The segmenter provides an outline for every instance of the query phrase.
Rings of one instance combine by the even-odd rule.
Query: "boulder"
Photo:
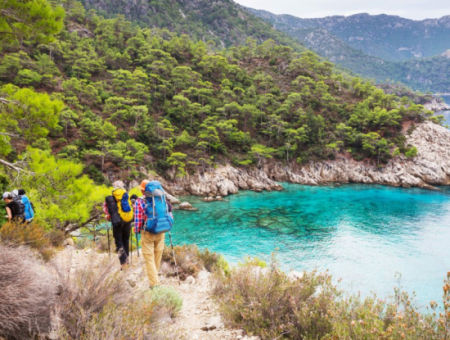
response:
[[[196,281],[194,277],[192,276],[188,276],[185,281],[185,283],[192,285],[196,283]]]
[[[220,316],[216,316],[210,318],[201,329],[204,331],[210,331],[212,330],[224,328],[224,325]]]
[[[198,209],[194,207],[188,202],[183,202],[179,204],[179,209],[182,210],[190,211],[194,211],[198,210]]]
[[[175,197],[170,194],[166,193],[166,197],[169,202],[173,205],[177,205],[181,203],[182,202]]]
[[[63,241],[63,246],[68,247],[74,247],[75,245],[74,240],[71,238],[69,238]]]

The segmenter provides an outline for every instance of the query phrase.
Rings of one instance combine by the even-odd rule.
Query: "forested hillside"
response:
[[[125,16],[125,18],[143,27],[167,29],[178,34],[187,34],[194,42],[200,41],[212,43],[220,49],[227,47],[245,44],[248,38],[255,39],[259,44],[268,39],[273,39],[278,42],[291,45],[298,51],[304,49],[297,41],[286,34],[275,29],[269,24],[248,12],[231,0],[175,0],[171,1],[161,0],[139,0],[135,1],[117,0],[81,0],[87,9],[96,9],[100,15],[107,17],[113,17],[119,14]]]
[[[236,166],[260,166],[265,160],[273,158],[290,165],[301,165],[313,160],[333,159],[337,153],[374,162],[381,166],[390,158],[402,153],[413,157],[416,149],[407,145],[401,131],[405,121],[421,122],[429,115],[421,106],[385,93],[371,84],[335,72],[331,63],[322,61],[312,52],[298,52],[269,40],[259,45],[252,39],[245,44],[219,53],[210,45],[201,41],[194,42],[186,35],[177,35],[166,30],[135,27],[122,17],[105,19],[91,11],[87,14],[80,2],[62,3],[66,13],[57,5],[52,11],[45,0],[41,0],[40,26],[17,25],[16,19],[24,7],[16,1],[9,8],[10,16],[1,23],[12,34],[2,35],[0,74],[3,111],[0,115],[0,127],[2,135],[1,161],[9,175],[3,178],[4,187],[19,174],[22,182],[30,186],[39,185],[53,194],[59,190],[48,174],[53,171],[60,187],[64,188],[66,176],[57,172],[64,168],[77,178],[82,171],[99,184],[119,179],[126,180],[141,179],[140,168],[150,169],[174,181],[188,173],[205,171],[220,164],[231,163]],[[90,204],[79,199],[90,188],[87,178],[73,184],[84,188],[68,204]],[[39,181],[25,174],[45,173]],[[35,18],[31,15],[25,19],[34,22]],[[43,205],[54,204],[50,201],[41,201]]]
[[[306,46],[327,59],[361,76],[374,79],[380,83],[388,81],[401,82],[417,90],[444,93],[450,92],[450,81],[446,75],[450,73],[450,60],[446,51],[450,46],[450,17],[420,21],[415,21],[387,15],[371,16],[367,14],[362,14],[345,17],[329,17],[321,19],[303,19],[287,15],[277,15],[264,11],[247,9],[252,13],[266,20],[277,28],[297,39]]]

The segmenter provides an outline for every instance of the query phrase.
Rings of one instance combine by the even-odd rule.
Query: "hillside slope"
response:
[[[413,58],[432,57],[443,53],[450,48],[450,16],[445,16],[439,19],[429,19],[417,21],[390,15],[371,15],[364,13],[347,16],[332,16],[323,18],[305,19],[289,15],[276,15],[266,11],[249,9],[250,12],[269,21],[276,28],[288,33],[293,36],[297,36],[302,30],[323,28],[342,40],[346,44],[371,56],[377,57],[387,61],[405,61]]]
[[[260,43],[268,39],[273,39],[279,42],[288,43],[298,50],[303,49],[296,41],[280,31],[278,31],[264,21],[250,14],[232,0],[176,0],[172,1],[158,0],[138,0],[134,1],[118,0],[81,0],[87,9],[95,9],[102,15],[106,17],[113,17],[118,14],[123,15],[129,20],[138,24],[142,27],[146,27],[166,29],[179,34],[186,34],[195,41],[214,41],[217,46],[221,48],[245,44],[248,38],[254,39]]]
[[[9,161],[14,161],[27,145],[52,151],[55,156],[84,164],[89,175],[99,183],[120,179],[131,181],[148,174],[142,168],[153,170],[174,181],[189,174],[204,173],[224,164],[250,168],[261,167],[265,160],[273,159],[294,167],[316,160],[334,159],[339,155],[374,163],[381,167],[393,157],[403,154],[413,157],[416,149],[407,144],[401,127],[407,122],[423,123],[430,113],[406,99],[386,94],[371,84],[336,72],[331,63],[322,61],[311,52],[297,53],[290,48],[269,40],[258,46],[254,42],[219,53],[214,52],[208,44],[162,30],[135,27],[121,17],[106,20],[90,11],[86,16],[81,6],[67,7],[64,28],[51,43],[4,44],[0,69],[1,91],[16,99],[22,95],[20,88],[33,87],[38,94],[44,92],[61,101],[59,117],[50,131],[50,143],[39,135],[27,135],[22,139],[12,138],[13,150],[7,153]],[[24,122],[5,126],[11,135],[22,133],[14,127]]]
[[[353,72],[364,77],[374,79],[380,83],[388,81],[401,82],[416,90],[440,93],[450,92],[450,81],[446,76],[450,71],[450,60],[446,51],[450,46],[450,22],[447,17],[437,20],[418,22],[397,17],[384,16],[372,16],[365,14],[343,17],[329,17],[321,19],[302,19],[287,15],[277,15],[264,11],[247,9],[252,13],[261,17],[271,23],[277,28],[289,34],[317,53]],[[415,58],[417,56],[430,56],[435,57]],[[436,56],[432,53],[443,53]],[[420,42],[425,37],[426,42]]]

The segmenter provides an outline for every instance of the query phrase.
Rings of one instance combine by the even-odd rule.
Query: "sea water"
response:
[[[175,244],[193,244],[223,254],[230,263],[242,261],[245,256],[257,257],[270,262],[272,252],[276,252],[280,264],[285,271],[328,270],[336,280],[341,278],[340,287],[352,292],[364,295],[374,292],[380,297],[386,297],[393,294],[393,288],[400,285],[409,292],[415,292],[417,302],[422,309],[432,300],[441,301],[443,280],[450,268],[450,190],[444,187],[442,191],[431,191],[415,188],[408,189],[387,187],[375,185],[309,186],[283,183],[284,192],[244,192],[227,197],[224,201],[207,203],[193,197],[185,198],[199,208],[198,212],[176,211],[173,238]]]
[[[444,126],[447,125],[450,127],[450,111],[441,111],[436,113],[438,115],[443,115],[445,119],[444,124]],[[448,105],[450,105],[450,95],[444,95],[446,96],[441,96]]]

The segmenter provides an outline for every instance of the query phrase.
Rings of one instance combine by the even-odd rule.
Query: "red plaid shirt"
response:
[[[142,196],[135,201],[134,208],[134,222],[135,220],[134,231],[136,233],[140,233],[145,222],[147,218],[146,213],[146,205],[145,198],[146,197]]]
[[[134,232],[136,233],[140,233],[147,219],[146,210],[146,200],[145,196],[142,196],[135,201],[134,210],[134,221],[135,219]],[[173,219],[172,211],[173,209],[171,204],[167,201],[168,209],[171,216]]]

